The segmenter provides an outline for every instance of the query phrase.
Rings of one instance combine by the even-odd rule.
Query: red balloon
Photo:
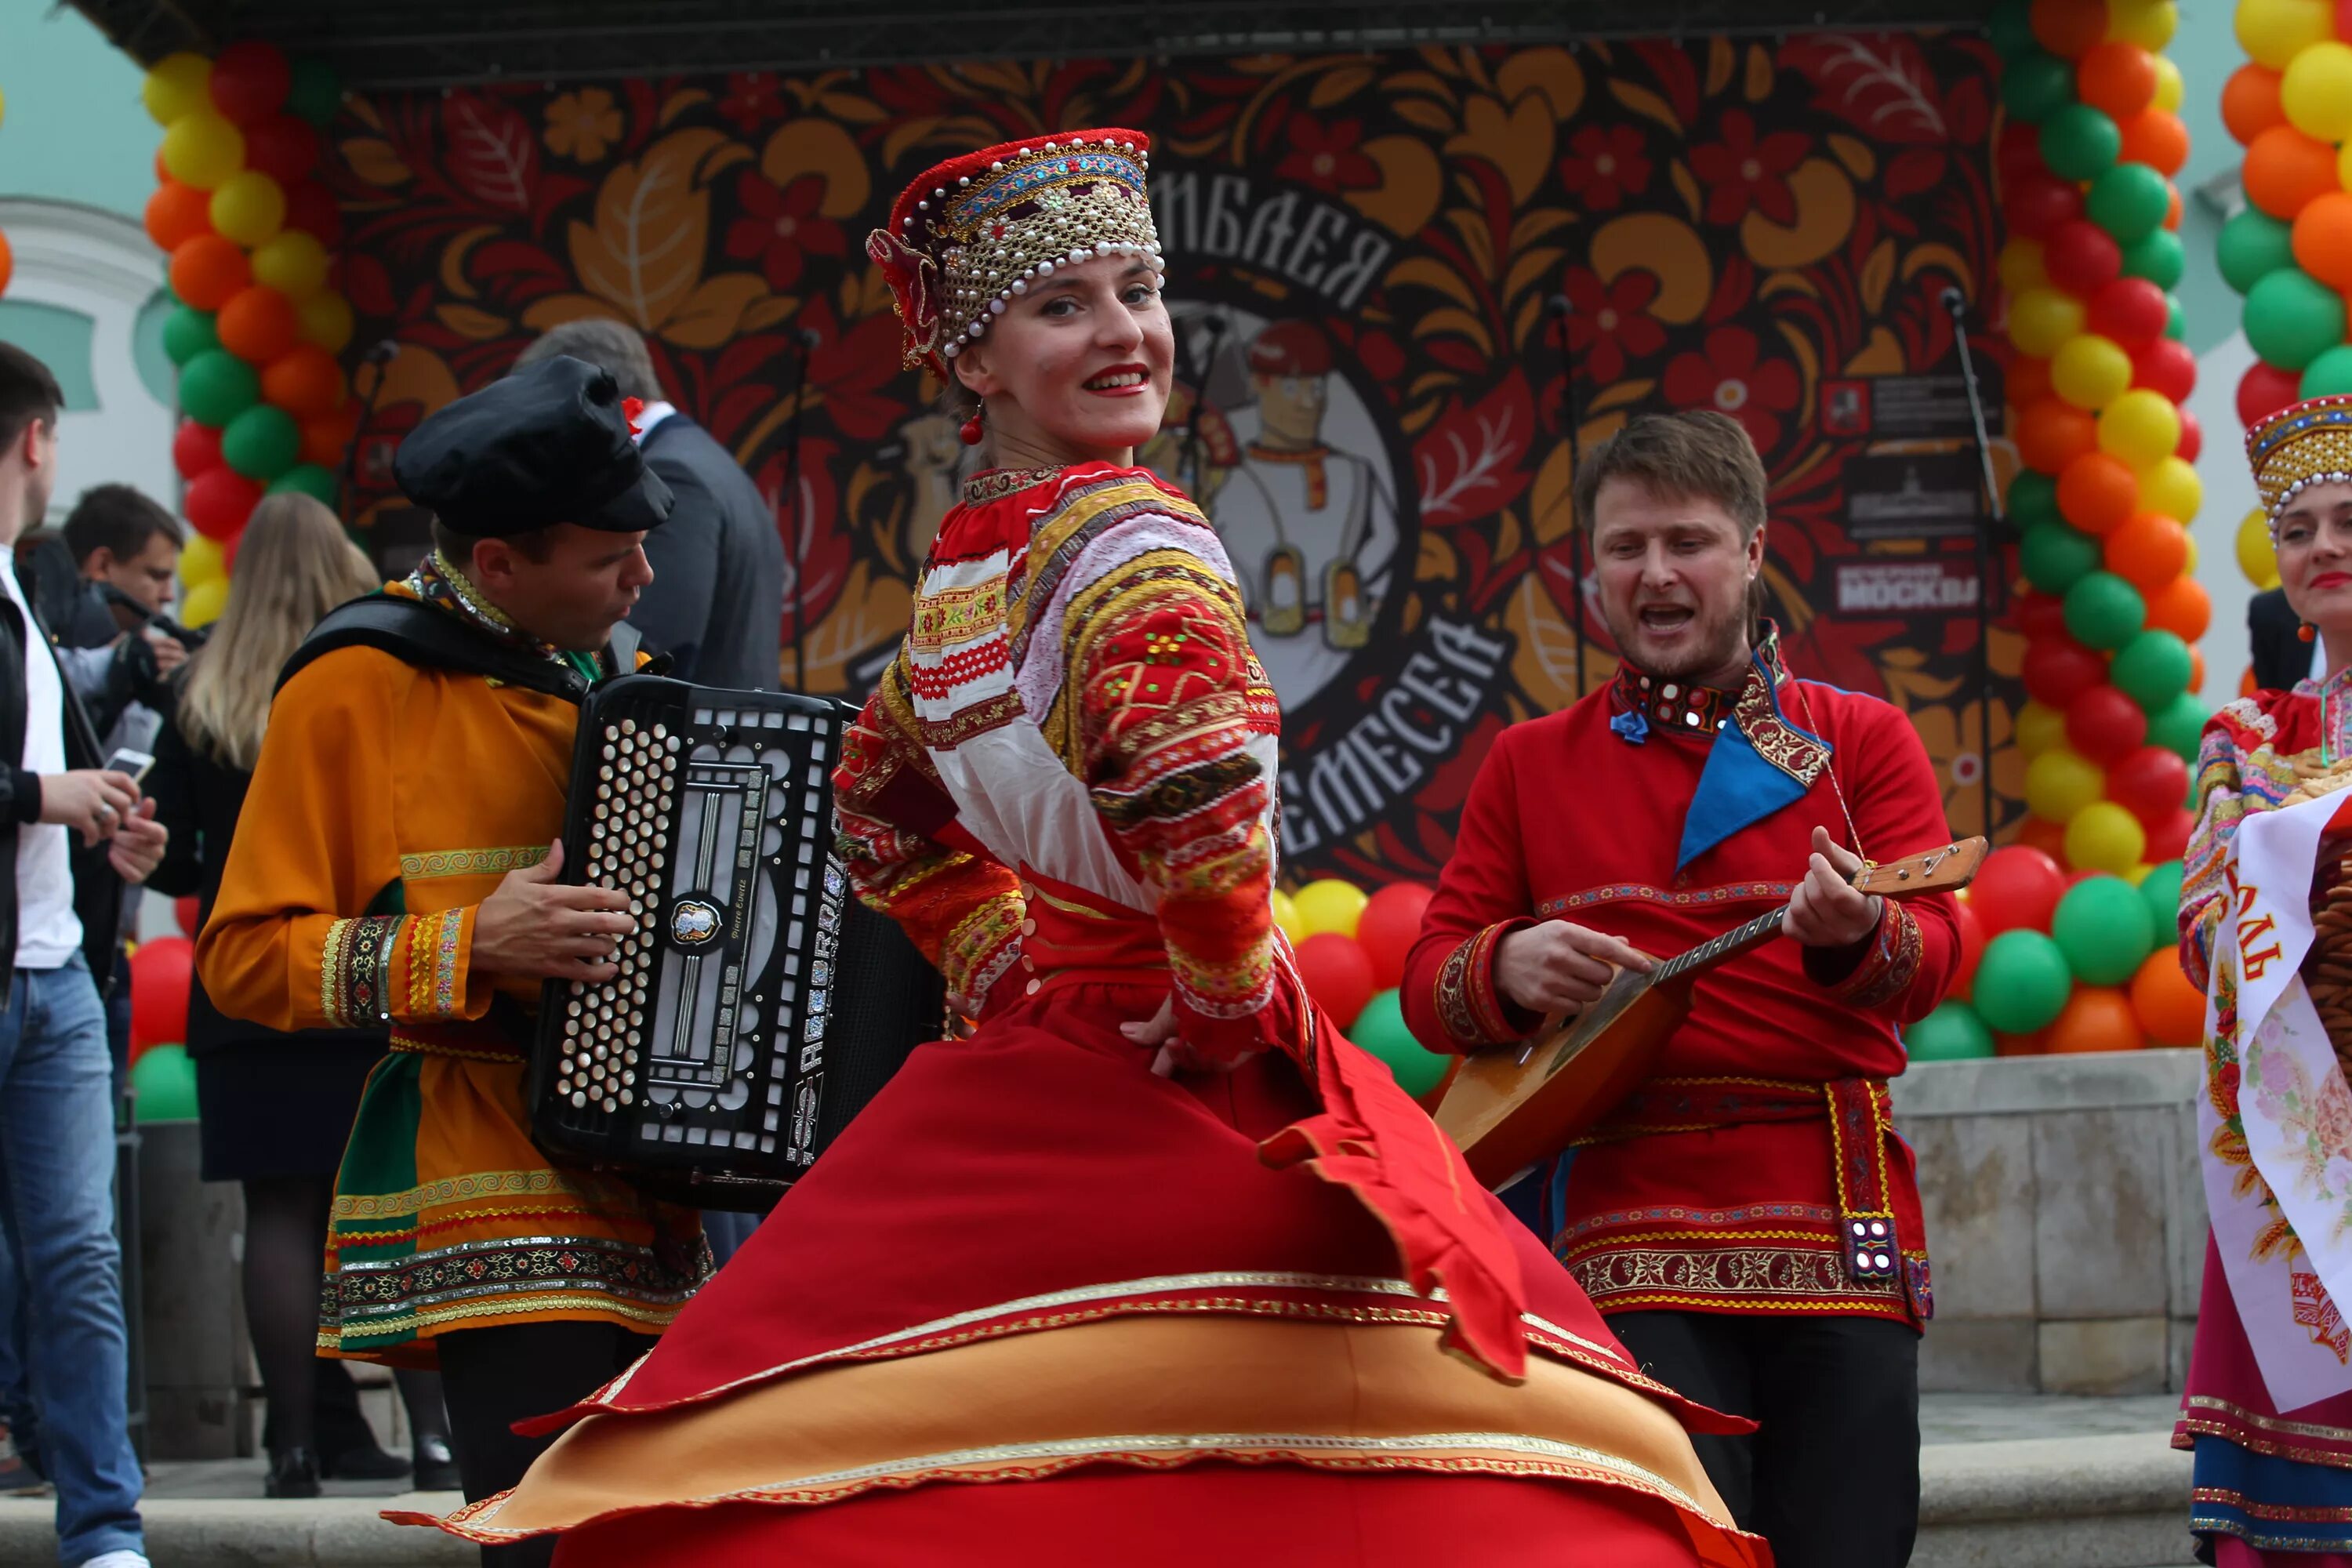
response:
[[[340,208],[329,190],[313,181],[303,180],[286,187],[286,227],[309,233],[331,249],[342,236],[342,222]]]
[[[226,117],[243,127],[252,125],[277,112],[285,104],[291,83],[290,67],[284,54],[273,45],[253,39],[228,45],[215,58],[209,79],[210,95],[215,107]]]
[[[1356,939],[1371,962],[1375,991],[1401,985],[1409,952],[1420,935],[1423,915],[1433,896],[1433,889],[1417,882],[1397,882],[1380,889],[1370,896],[1360,918]]]
[[[1343,1030],[1352,1024],[1377,989],[1371,959],[1355,940],[1332,932],[1322,932],[1309,937],[1297,948],[1297,972],[1309,995]]]
[[[2053,175],[2046,174],[2018,181],[2010,187],[2003,209],[2010,233],[2031,239],[2044,240],[2061,225],[2083,216],[2084,197],[2079,186]]]
[[[221,466],[224,460],[221,447],[221,430],[190,420],[182,422],[173,437],[173,455],[175,468],[184,479],[192,480]]]
[[[2029,695],[2047,707],[2068,712],[2078,697],[2106,683],[2107,663],[2100,655],[2064,637],[2046,637],[2030,640],[2021,660],[2021,676]]]
[[[1998,142],[1997,157],[2002,185],[2006,187],[2031,176],[2050,174],[2041,153],[2039,126],[2012,118],[2005,123]]]
[[[2242,425],[2250,427],[2278,410],[2298,400],[2301,378],[2296,372],[2281,369],[2258,360],[2242,376],[2236,394],[2236,409]]]
[[[183,933],[192,940],[198,934],[200,900],[197,895],[186,895],[175,900],[173,903],[175,921]]]
[[[2107,797],[2126,808],[2147,828],[2153,830],[2167,823],[2174,812],[2180,811],[2189,788],[2189,764],[2177,753],[2159,746],[2143,745],[2110,767],[2106,776]]]
[[[1987,939],[1982,923],[1970,900],[1964,899],[1957,903],[1960,960],[1960,967],[1948,994],[1965,997],[1969,994]]]
[[[190,524],[207,538],[225,542],[234,538],[242,529],[263,492],[261,486],[223,465],[189,480],[184,494],[182,507]]]
[[[2019,628],[2030,640],[2066,637],[2063,598],[2028,590],[2018,597],[2016,607],[2016,618]]]
[[[1987,940],[2012,928],[2047,931],[2053,912],[2065,889],[2065,876],[2057,862],[2042,850],[2013,844],[1989,854],[1971,885],[1969,903],[1979,920]]]
[[[2184,407],[2179,411],[2181,433],[2174,454],[2182,460],[2193,464],[2201,454],[2202,439],[2201,424],[2193,412]]]
[[[2087,219],[2076,218],[2057,225],[2043,241],[2042,270],[2053,285],[2078,298],[2087,300],[2121,277],[2122,255],[2119,246],[2102,227]]]
[[[2151,865],[2184,858],[2196,824],[2196,816],[2185,808],[2176,807],[2171,815],[2162,819],[2160,825],[2148,830],[2144,856]]]
[[[2152,389],[2177,404],[2185,402],[2194,391],[2197,376],[2196,357],[2184,342],[2160,335],[2132,349],[2133,386]]]
[[[245,130],[246,164],[270,176],[285,187],[303,179],[315,168],[320,154],[320,140],[315,129],[303,120],[283,113],[268,115]]]
[[[194,945],[185,937],[160,937],[140,944],[130,959],[132,1013],[131,1041],[134,1053],[161,1044],[185,1043]]]
[[[2151,280],[2136,277],[2115,279],[2090,299],[2085,318],[2087,330],[2105,336],[2128,348],[2161,337],[2169,321],[2169,305],[2163,290]]]
[[[2147,727],[2147,716],[2138,704],[2117,689],[2103,682],[2078,695],[2064,710],[2066,739],[2074,751],[2104,768],[2144,747]]]

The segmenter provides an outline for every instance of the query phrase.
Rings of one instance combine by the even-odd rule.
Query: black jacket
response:
[[[772,690],[778,688],[785,562],[774,509],[723,446],[688,416],[672,413],[646,435],[641,450],[647,467],[671,488],[676,502],[667,521],[647,533],[643,545],[655,574],[629,620],[648,648],[670,656],[675,679],[723,689]]]
[[[2297,637],[2301,621],[2288,605],[2283,588],[2274,588],[2253,595],[2249,601],[2247,614],[2251,657],[2256,687],[2265,689],[2289,689],[2310,675],[2314,646]]]
[[[0,1005],[4,1006],[12,988],[18,920],[16,868],[21,829],[38,821],[42,795],[37,779],[17,764],[24,754],[26,718],[26,664],[28,626],[14,599],[0,592],[0,948],[13,962],[0,972]],[[69,835],[69,861],[74,887],[74,906],[83,926],[85,956],[102,996],[111,990],[122,882],[109,860],[105,844],[85,848],[78,835]],[[98,737],[61,668],[58,673],[65,724],[65,753],[68,770],[101,766]],[[28,631],[46,646],[47,634],[36,618]],[[33,657],[53,658],[44,645]]]

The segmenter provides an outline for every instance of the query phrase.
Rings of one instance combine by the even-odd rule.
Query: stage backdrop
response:
[[[1910,713],[1944,777],[1955,826],[1975,832],[1987,747],[2004,818],[2017,812],[2022,768],[2010,738],[2019,643],[1997,629],[1990,646],[1999,692],[1988,737],[1969,693],[1977,477],[1943,290],[1990,298],[1996,236],[1988,168],[1993,60],[1975,38],[1815,35],[1773,44],[1717,38],[1559,48],[1027,64],[488,88],[358,101],[338,128],[347,291],[362,317],[358,343],[399,341],[360,463],[363,502],[387,501],[390,450],[425,412],[502,374],[534,331],[579,314],[611,314],[643,329],[674,399],[730,447],[770,494],[803,574],[804,689],[862,696],[906,626],[911,577],[950,500],[960,445],[918,374],[900,371],[896,319],[861,243],[902,184],[940,157],[1052,128],[1110,123],[1147,130],[1180,348],[1179,393],[1148,459],[1205,502],[1247,584],[1256,641],[1286,707],[1285,840],[1297,875],[1433,876],[1473,773],[1500,726],[1573,701],[1579,689],[1570,416],[1587,446],[1640,408],[1719,407],[1750,430],[1774,477],[1769,595],[1799,671],[1886,697]],[[1588,689],[1614,673],[1614,654],[1593,612],[1581,677]]]

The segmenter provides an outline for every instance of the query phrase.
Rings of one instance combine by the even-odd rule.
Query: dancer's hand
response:
[[[1172,998],[1164,1001],[1150,1020],[1120,1024],[1120,1032],[1136,1045],[1160,1047],[1150,1069],[1156,1076],[1171,1077],[1179,1071],[1207,1072],[1232,1072],[1239,1064],[1239,1059],[1221,1062],[1202,1057],[1178,1037]]]

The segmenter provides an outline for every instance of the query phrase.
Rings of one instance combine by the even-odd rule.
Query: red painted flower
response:
[[[719,114],[732,123],[742,135],[752,135],[764,126],[780,122],[785,115],[785,107],[774,75],[765,71],[730,73],[726,93],[718,100],[717,108]]]
[[[1739,421],[1761,453],[1769,455],[1781,432],[1780,416],[1796,409],[1801,390],[1797,370],[1784,360],[1760,361],[1759,346],[1755,334],[1741,327],[1726,325],[1712,329],[1706,337],[1704,353],[1684,352],[1669,363],[1663,384],[1665,395],[1678,408],[1712,408]]]
[[[1295,113],[1290,121],[1287,133],[1293,150],[1276,166],[1277,177],[1334,192],[1378,185],[1381,180],[1378,164],[1359,148],[1363,135],[1360,121],[1337,121],[1325,125],[1302,113]]]
[[[780,291],[792,288],[800,279],[806,254],[839,258],[845,253],[845,237],[839,226],[818,214],[826,186],[822,176],[805,175],[780,189],[748,169],[737,187],[740,216],[730,227],[725,253],[735,260],[759,257],[769,287]]]
[[[1559,175],[1563,184],[1588,210],[1613,210],[1648,184],[1653,169],[1641,132],[1631,125],[1586,125],[1570,139],[1570,155],[1560,160]]]
[[[1571,268],[1563,288],[1571,308],[1566,321],[1570,355],[1597,383],[1613,383],[1622,376],[1629,359],[1642,359],[1659,353],[1667,342],[1664,326],[1646,311],[1660,288],[1654,273],[1631,268],[1606,284],[1589,268]]]
[[[1809,142],[1801,132],[1783,130],[1758,139],[1753,121],[1746,110],[1734,109],[1722,115],[1722,142],[1691,149],[1691,169],[1710,187],[1706,213],[1707,221],[1721,224],[1734,223],[1751,208],[1776,224],[1790,224],[1796,216],[1796,202],[1786,177],[1802,161]]]

